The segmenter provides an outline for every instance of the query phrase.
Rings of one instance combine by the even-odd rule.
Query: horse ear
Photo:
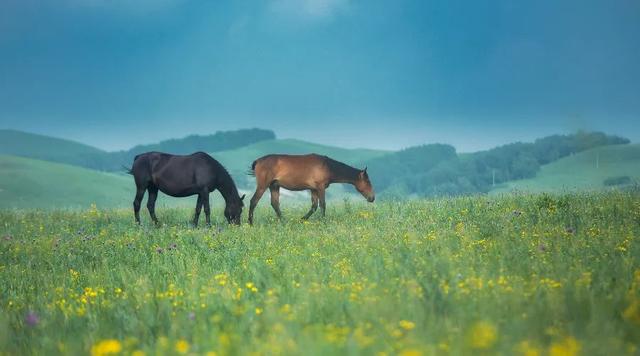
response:
[[[241,201],[244,200],[244,199],[246,195],[247,194],[243,194],[241,198],[240,199]]]
[[[366,175],[367,172],[367,168],[366,165],[363,171]]]

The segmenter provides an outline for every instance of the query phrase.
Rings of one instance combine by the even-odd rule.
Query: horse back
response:
[[[257,180],[267,185],[272,181],[277,180],[284,187],[288,189],[294,189],[306,187],[314,187],[317,183],[326,181],[330,175],[326,163],[326,156],[314,154],[300,155],[276,154],[271,154],[260,158],[252,164],[254,174]]]
[[[133,164],[132,171],[137,182],[149,182],[161,188],[161,190],[174,191],[185,189],[189,190],[199,186],[212,186],[216,178],[220,164],[207,154],[203,152],[198,152],[188,155],[175,155],[159,152],[148,152],[136,156]]]

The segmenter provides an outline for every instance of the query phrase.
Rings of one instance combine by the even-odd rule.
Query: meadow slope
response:
[[[600,190],[605,188],[603,183],[605,179],[613,177],[628,176],[631,180],[640,181],[640,144],[632,144],[630,145],[614,145],[595,148],[569,156],[543,166],[535,178],[508,182],[493,190],[492,193],[502,193],[516,190],[531,192],[557,192],[573,190]]]
[[[186,225],[192,210],[178,209],[160,212],[163,227],[133,226],[130,211],[93,209],[76,212],[0,211],[0,354],[103,354],[108,351],[121,351],[125,354],[294,354],[314,355],[375,353],[411,355],[430,354],[635,354],[640,338],[640,200],[637,193],[608,192],[595,194],[549,195],[516,195],[364,204],[346,203],[329,207],[326,220],[299,221],[302,210],[288,211],[284,223],[277,223],[266,206],[259,209],[256,226],[229,226],[221,224],[211,229],[192,229]]]
[[[0,208],[15,208],[28,209],[39,208],[50,209],[73,208],[88,208],[92,203],[102,207],[123,207],[131,205],[135,191],[135,187],[130,176],[101,172],[69,165],[13,156],[0,155]]]

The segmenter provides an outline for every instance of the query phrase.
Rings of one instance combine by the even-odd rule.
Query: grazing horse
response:
[[[244,195],[240,197],[235,184],[228,172],[219,162],[204,152],[199,152],[188,155],[174,155],[157,152],[148,152],[139,155],[134,158],[133,166],[128,173],[133,175],[137,190],[133,204],[135,219],[138,224],[140,223],[139,210],[146,189],[149,193],[147,207],[152,220],[158,224],[155,212],[155,202],[159,191],[174,197],[183,197],[198,195],[193,224],[197,226],[200,213],[203,206],[207,225],[210,225],[210,213],[209,194],[218,188],[225,201],[226,205],[224,215],[228,222],[239,225],[243,206]]]
[[[325,216],[325,190],[333,183],[346,183],[351,184],[370,202],[375,201],[375,195],[367,173],[367,169],[360,170],[325,156],[314,154],[307,155],[268,155],[255,160],[252,164],[250,174],[255,176],[257,185],[255,193],[250,202],[249,221],[252,225],[254,210],[266,189],[270,188],[271,204],[278,217],[282,216],[279,206],[279,187],[294,191],[310,190],[312,203],[310,211],[302,218],[307,220],[316,210],[319,202],[323,217]]]

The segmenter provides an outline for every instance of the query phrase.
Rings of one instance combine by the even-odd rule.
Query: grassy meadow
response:
[[[285,222],[277,222],[267,202],[258,207],[256,226],[226,226],[219,208],[214,210],[215,227],[194,229],[187,225],[192,209],[159,210],[163,226],[155,228],[145,219],[142,226],[135,226],[130,210],[38,211],[0,211],[0,355],[105,354],[141,355],[164,354],[226,355],[239,354],[378,354],[382,355],[511,354],[533,355],[636,354],[640,336],[640,204],[637,192],[616,192],[558,195],[506,195],[366,204],[350,200],[328,206],[328,217],[299,221],[307,207],[284,207]]]

